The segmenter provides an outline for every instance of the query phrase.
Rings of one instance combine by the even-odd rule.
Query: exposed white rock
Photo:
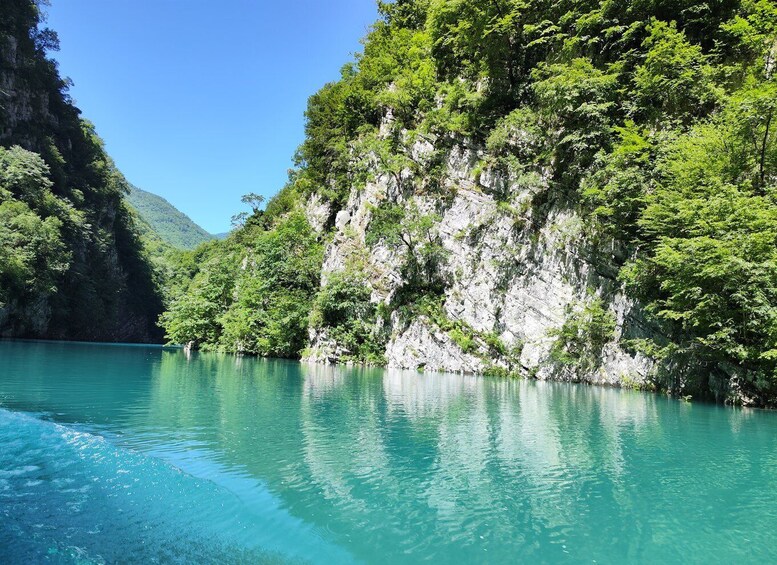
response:
[[[420,317],[410,322],[408,327],[396,335],[389,341],[386,352],[387,364],[389,368],[407,369],[421,369],[434,372],[479,373],[487,366],[481,357],[462,352],[448,334],[435,326],[431,321],[424,317]]]
[[[324,201],[316,192],[307,200],[304,212],[308,222],[317,233],[323,233],[327,222],[331,213],[331,203]]]
[[[347,205],[336,216],[334,237],[326,250],[322,273],[323,285],[331,273],[341,270],[359,253],[368,258],[374,302],[387,301],[401,284],[402,251],[380,245],[368,250],[363,242],[375,207],[388,200],[409,205],[413,200],[422,213],[437,211],[442,217],[436,229],[448,254],[445,270],[450,283],[445,294],[445,312],[451,320],[459,320],[478,333],[497,335],[506,346],[519,352],[519,364],[511,368],[541,379],[579,380],[610,385],[645,383],[653,366],[648,358],[626,351],[619,340],[627,330],[630,338],[639,337],[648,331],[633,303],[621,292],[610,264],[596,264],[584,240],[582,220],[572,208],[560,202],[539,211],[530,204],[537,193],[547,189],[548,171],[515,180],[489,168],[474,172],[483,156],[480,149],[457,145],[448,155],[444,185],[455,195],[442,211],[436,209],[440,201],[438,195],[401,195],[395,177],[377,172],[375,180],[352,190]],[[478,373],[493,364],[506,366],[506,360],[489,358],[487,352],[465,353],[450,336],[425,317],[404,321],[394,312],[386,355],[389,367],[455,372]],[[603,348],[599,366],[587,375],[551,362],[548,355],[555,339],[551,333],[562,326],[570,313],[595,297],[600,297],[615,317],[618,325],[614,339]],[[337,346],[319,335],[312,335],[308,360],[337,361]],[[435,150],[428,140],[419,140],[411,147],[414,158],[421,158]],[[493,194],[510,195],[506,201],[498,202]]]
[[[325,331],[319,331],[311,329],[309,333],[310,346],[303,356],[303,362],[330,364],[338,363],[344,355],[350,353],[330,338]]]

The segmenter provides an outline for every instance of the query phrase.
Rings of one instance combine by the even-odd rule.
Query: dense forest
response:
[[[69,82],[59,76],[56,63],[47,55],[58,48],[57,34],[41,26],[43,2],[24,0],[0,0],[0,336],[119,341],[159,341],[162,335],[155,321],[163,308],[160,273],[153,265],[137,231],[137,217],[124,201],[129,185],[106,153],[92,125],[84,120],[68,95]]]
[[[769,0],[552,2],[540,0],[399,0],[379,3],[380,18],[363,41],[363,51],[342,68],[341,77],[309,98],[305,135],[287,184],[270,201],[247,194],[252,213],[235,216],[236,230],[184,253],[124,200],[132,189],[108,157],[92,125],[81,118],[49,53],[58,47],[55,33],[42,27],[40,2],[0,0],[0,330],[3,335],[73,339],[150,340],[161,338],[156,317],[169,341],[203,349],[307,359],[577,380],[708,395],[734,402],[772,405],[777,396],[777,6]],[[193,233],[180,247],[192,246],[205,234]]]
[[[364,40],[364,51],[343,67],[341,79],[322,88],[308,100],[306,135],[287,185],[224,242],[210,243],[192,253],[176,284],[171,308],[161,319],[170,340],[204,348],[296,357],[320,328],[340,346],[339,360],[380,363],[396,317],[426,316],[464,349],[473,348],[509,359],[508,347],[495,332],[477,330],[445,310],[451,299],[445,244],[435,227],[457,194],[447,164],[458,147],[476,147],[480,159],[470,172],[505,214],[514,214],[517,223],[555,203],[573,207],[583,220],[577,244],[597,251],[614,270],[615,285],[638,303],[654,332],[620,345],[654,360],[649,386],[718,392],[756,403],[772,401],[777,393],[777,120],[777,6],[769,0],[546,1],[542,0],[401,0],[379,3],[381,17]],[[595,297],[552,333],[551,362],[592,367],[616,324],[605,300]],[[381,175],[393,189],[370,212],[369,225],[358,243],[363,248],[337,269],[320,269],[323,256],[336,238],[338,213]],[[368,257],[380,252],[401,256],[400,281],[387,296],[376,289]],[[509,193],[517,186],[542,186],[517,208]],[[308,212],[313,202],[324,210],[319,227]],[[508,363],[502,372],[520,373],[521,365]],[[479,181],[497,175],[507,183]]]

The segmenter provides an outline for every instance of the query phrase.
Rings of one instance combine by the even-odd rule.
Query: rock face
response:
[[[0,33],[0,114],[0,142],[13,138],[14,142],[24,145],[34,145],[36,141],[31,125],[45,124],[44,127],[55,128],[59,125],[58,119],[51,111],[51,93],[45,88],[33,87],[21,76],[34,64],[19,47],[19,41],[17,37]]]
[[[15,289],[0,301],[0,337],[20,337],[76,340],[162,342],[162,335],[155,323],[163,307],[150,264],[142,254],[140,241],[131,216],[123,201],[124,181],[104,151],[91,126],[80,118],[80,112],[67,94],[68,81],[59,76],[55,62],[45,56],[50,43],[44,40],[46,33],[37,27],[41,17],[36,2],[8,2],[8,10],[0,15],[0,148],[18,146],[36,154],[45,162],[52,185],[52,197],[73,212],[64,223],[60,236],[68,251],[67,270],[56,277],[56,285],[43,289]],[[31,210],[45,218],[53,213],[49,210],[36,208]],[[33,202],[24,194],[17,194],[19,201]]]
[[[487,363],[477,355],[463,352],[451,337],[427,318],[419,317],[394,333],[387,347],[386,357],[390,368],[400,368],[421,369],[433,372],[479,373],[485,369]]]
[[[405,169],[398,178],[376,168],[374,180],[361,189],[353,188],[346,206],[336,214],[334,233],[325,255],[322,273],[323,285],[333,273],[344,269],[357,255],[366,256],[373,302],[388,304],[404,282],[401,274],[402,250],[389,247],[382,242],[370,247],[364,242],[375,209],[389,201],[435,214],[438,220],[431,229],[445,248],[443,309],[446,319],[467,328],[476,339],[466,349],[428,316],[405,318],[395,311],[390,317],[385,355],[388,367],[432,371],[479,373],[498,367],[540,379],[562,379],[612,385],[644,386],[649,382],[652,364],[648,358],[627,350],[623,343],[650,334],[637,305],[626,297],[616,279],[620,252],[612,242],[595,244],[584,239],[583,218],[561,196],[552,194],[544,172],[518,176],[478,166],[486,156],[481,148],[454,147],[448,154],[443,183],[447,198],[399,189],[398,182],[411,185],[414,174]],[[571,316],[596,299],[614,321],[615,330],[597,350],[595,362],[582,366],[559,362],[551,355],[558,332]],[[313,331],[307,360],[337,362],[337,346]],[[498,354],[491,350],[477,336],[494,335],[504,347]],[[421,156],[433,148],[420,144],[413,148]],[[320,204],[312,201],[309,207],[315,208]]]

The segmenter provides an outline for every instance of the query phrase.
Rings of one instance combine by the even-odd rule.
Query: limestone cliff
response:
[[[387,321],[385,355],[388,367],[469,373],[492,372],[495,367],[540,379],[561,379],[612,385],[650,386],[651,360],[627,347],[629,340],[646,336],[651,331],[640,314],[638,305],[626,297],[616,279],[621,250],[614,242],[591,242],[586,239],[580,214],[562,195],[554,194],[540,172],[527,178],[480,165],[489,157],[483,148],[458,145],[447,151],[442,188],[454,196],[445,199],[398,187],[398,181],[414,188],[424,183],[423,173],[404,168],[397,177],[382,170],[374,159],[374,178],[363,187],[352,189],[346,206],[337,212],[331,241],[327,246],[322,272],[323,284],[359,257],[366,257],[369,267],[365,270],[374,302],[388,305],[404,282],[401,271],[404,250],[379,243],[371,247],[365,242],[375,210],[389,202],[431,213],[436,219],[431,229],[445,251],[441,280],[445,281],[443,304],[446,326],[460,324],[468,338],[465,348],[428,315],[406,316],[395,310]],[[558,332],[573,315],[595,300],[599,300],[615,322],[615,328],[605,343],[599,344],[590,363],[563,363],[554,358],[552,348],[560,345]],[[337,362],[348,352],[328,338],[326,330],[312,329],[307,361]],[[306,206],[310,223],[322,230],[328,209],[315,194]],[[431,142],[417,142],[412,150],[420,156],[434,151]],[[495,336],[501,345],[495,349],[484,336]]]
[[[305,135],[287,184],[213,255],[166,318],[169,338],[235,352],[295,356],[317,361],[385,364],[393,367],[529,376],[651,388],[748,404],[777,405],[777,209],[775,205],[777,160],[774,6],[768,2],[686,3],[560,3],[460,0],[403,0],[379,3],[380,17],[364,40],[364,51],[307,101]],[[223,273],[225,266],[255,255],[264,266],[255,277]],[[321,270],[306,263],[289,281],[276,275],[305,256],[317,258],[325,246]],[[290,243],[255,253],[257,243],[277,240]],[[230,264],[215,259],[230,252],[237,257]],[[285,302],[295,308],[271,309]],[[310,242],[311,225],[319,238]]]

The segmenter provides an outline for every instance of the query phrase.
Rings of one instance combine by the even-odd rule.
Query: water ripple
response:
[[[594,562],[774,562],[777,556],[777,414],[677,402],[655,395],[582,386],[376,370],[307,366],[294,363],[133,348],[0,342],[0,396],[8,409],[0,412],[0,553],[13,551],[10,561],[110,562],[137,555],[138,562],[253,562],[301,559],[324,563],[359,562],[375,563]]]

